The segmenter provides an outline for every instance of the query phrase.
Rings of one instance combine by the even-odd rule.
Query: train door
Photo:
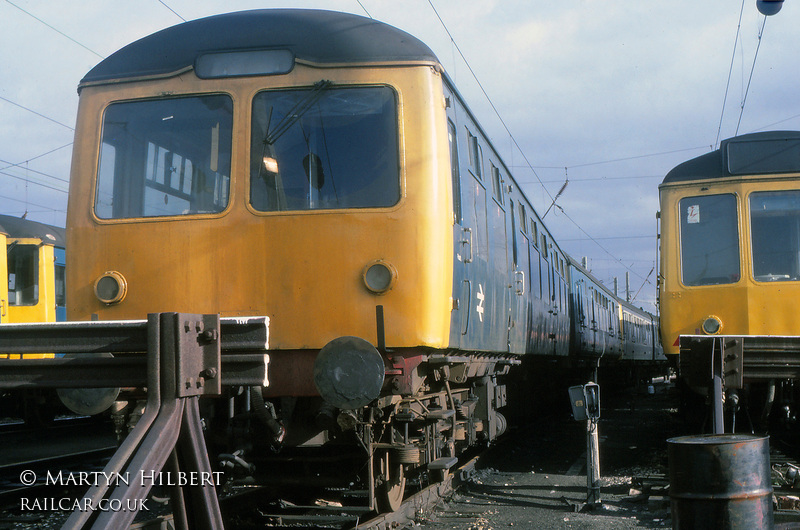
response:
[[[487,283],[487,250],[486,191],[482,181],[482,163],[476,137],[470,133],[468,128],[458,124],[459,109],[455,105],[456,99],[449,93],[447,114],[454,201],[454,230],[453,235],[455,260],[454,265],[453,295],[454,305],[451,322],[451,345],[472,349],[485,349],[486,340],[485,335],[493,329],[490,323],[490,287]]]
[[[484,179],[484,164],[481,146],[478,139],[469,127],[462,127],[460,137],[467,142],[462,156],[466,154],[467,162],[461,173],[464,224],[470,252],[467,272],[470,300],[469,325],[466,336],[467,342],[466,346],[473,349],[493,348],[489,335],[495,330],[492,318],[492,305],[494,297],[488,265],[487,200]]]
[[[523,203],[509,199],[509,214],[512,236],[510,240],[511,244],[511,262],[509,283],[511,287],[510,298],[509,351],[516,353],[525,353],[528,322],[528,302],[529,295],[530,263],[528,251],[529,245],[525,230],[527,222],[527,215]]]
[[[583,337],[585,307],[583,295],[584,287],[584,280],[581,278],[575,278],[573,273],[572,293],[571,294],[573,301],[571,316],[571,343],[577,352],[585,348]]]
[[[66,321],[66,302],[65,269],[65,248],[54,247],[54,266],[55,313],[56,321]]]
[[[587,293],[586,294],[586,326],[584,329],[584,335],[586,338],[586,351],[594,352],[596,341],[595,332],[597,329],[597,318],[595,309],[594,288],[590,285]]]
[[[8,321],[13,323],[36,322],[44,322],[50,320],[43,312],[43,306],[40,302],[40,288],[42,284],[41,249],[41,241],[34,239],[13,238],[8,240],[7,251],[8,303]]]
[[[489,344],[489,336],[494,330],[492,306],[494,298],[493,287],[487,265],[487,248],[488,244],[486,210],[486,191],[479,176],[468,169],[462,176],[462,188],[464,224],[464,242],[466,265],[466,289],[465,296],[469,296],[468,325],[465,331],[466,346],[475,349],[485,349]]]
[[[511,327],[510,294],[511,290],[508,278],[510,268],[511,257],[509,253],[509,234],[506,211],[508,199],[504,180],[499,169],[494,164],[490,164],[490,168],[493,192],[493,200],[487,201],[488,205],[487,217],[488,231],[491,236],[489,242],[489,263],[493,297],[492,312],[492,330],[491,343],[494,349],[501,351],[509,351],[509,331]]]
[[[550,286],[550,313],[551,317],[550,328],[550,335],[552,343],[552,354],[556,354],[558,345],[559,333],[559,310],[557,281],[554,266],[554,262],[557,258],[557,254],[550,249],[550,258],[548,262],[548,275]]]
[[[471,231],[464,226],[458,142],[456,125],[450,115],[455,113],[451,104],[448,108],[448,135],[450,156],[453,200],[453,215],[454,219],[453,230],[454,257],[453,272],[453,295],[454,305],[451,315],[451,327],[450,342],[451,346],[456,347],[464,345],[464,337],[468,331],[469,325],[471,293],[471,285],[466,272],[467,264],[471,262],[473,253]]]
[[[542,328],[542,340],[540,344],[540,352],[544,354],[549,354],[553,353],[552,349],[555,333],[553,309],[551,268],[550,266],[547,236],[542,233],[541,240],[540,266],[542,285],[542,313],[543,317]]]
[[[530,290],[530,295],[527,297],[530,303],[529,334],[527,349],[528,352],[535,352],[539,351],[539,344],[541,340],[541,323],[543,310],[541,302],[542,294],[540,263],[540,259],[539,252],[536,245],[538,246],[536,224],[532,224],[531,229],[531,240],[534,245],[529,245],[529,250],[530,276],[528,283]]]
[[[0,323],[4,323],[8,322],[8,303],[9,299],[8,290],[8,279],[7,260],[4,252],[0,260]],[[5,233],[0,232],[0,243],[3,249],[7,247],[7,237]]]
[[[555,305],[554,310],[556,331],[555,332],[556,336],[554,346],[554,353],[557,355],[567,355],[569,346],[568,342],[569,334],[569,323],[568,306],[566,294],[566,286],[563,274],[563,258],[557,253],[553,251],[552,268],[553,266],[554,296]]]

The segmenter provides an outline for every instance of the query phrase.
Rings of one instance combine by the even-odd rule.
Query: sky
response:
[[[132,41],[177,23],[224,12],[273,7],[319,8],[370,16],[413,34],[434,51],[540,216],[550,208],[545,223],[564,251],[579,260],[585,256],[591,273],[611,288],[616,277],[623,297],[627,273],[633,303],[654,312],[656,292],[658,184],[674,165],[714,149],[723,138],[763,130],[800,129],[800,31],[800,0],[789,0],[779,13],[766,19],[757,12],[755,0],[649,0],[645,1],[599,0],[403,0],[254,1],[168,0],[108,1],[0,0],[0,212],[60,226],[65,225],[72,142],[78,103],[77,86],[82,76],[103,58]],[[549,207],[567,178],[569,182],[554,207]]]

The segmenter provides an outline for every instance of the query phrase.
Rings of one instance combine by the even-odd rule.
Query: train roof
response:
[[[301,9],[264,9],[228,13],[194,20],[165,29],[131,43],[97,64],[81,81],[81,85],[116,80],[174,74],[194,66],[198,57],[205,54],[236,51],[275,50],[290,50],[296,59],[322,65],[387,62],[439,63],[438,59],[428,46],[410,34],[384,23],[357,15],[323,10]]]
[[[687,181],[716,179],[743,175],[793,173],[800,172],[800,131],[767,131],[733,137],[722,141],[719,149],[694,158],[680,164],[667,173],[661,184],[679,183]]]
[[[65,229],[21,218],[5,215],[0,215],[0,233],[5,233],[7,236],[17,238],[36,238],[58,247],[65,247]]]

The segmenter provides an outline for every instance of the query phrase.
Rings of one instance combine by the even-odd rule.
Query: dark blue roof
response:
[[[320,64],[378,62],[439,62],[433,52],[421,41],[405,32],[387,24],[357,15],[321,10],[295,9],[264,9],[217,15],[180,24],[160,31],[127,45],[101,62],[86,74],[80,84],[129,78],[170,74],[194,65],[197,55],[211,52],[271,49],[290,49],[298,59]]]
[[[758,167],[760,162],[759,158],[763,156],[765,160],[775,154],[770,150],[759,151],[759,142],[766,148],[768,143],[785,142],[794,145],[800,140],[800,131],[767,131],[736,136],[722,141],[719,149],[713,151],[681,163],[667,173],[662,182],[664,184],[696,180],[708,180],[745,174],[743,170],[731,171],[728,146],[731,145],[752,143],[754,147],[750,149],[747,155],[752,158],[753,167]],[[800,172],[800,164],[792,166],[792,164],[772,167],[762,163],[762,169],[754,173],[775,173]]]
[[[4,233],[10,237],[19,238],[35,238],[40,239],[45,243],[64,248],[65,244],[65,229],[21,218],[5,215],[0,215],[0,233]]]

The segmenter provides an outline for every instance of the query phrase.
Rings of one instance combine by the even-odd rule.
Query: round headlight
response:
[[[721,322],[716,316],[710,316],[705,319],[702,325],[703,332],[710,335],[716,334],[720,331],[721,327]]]
[[[106,304],[115,304],[121,302],[125,297],[127,293],[127,282],[120,272],[113,271],[107,271],[94,283],[94,291],[97,298],[102,302]]]
[[[397,274],[393,266],[386,262],[379,260],[369,264],[364,268],[362,276],[364,283],[368,290],[376,294],[384,294],[392,288],[396,280]]]

